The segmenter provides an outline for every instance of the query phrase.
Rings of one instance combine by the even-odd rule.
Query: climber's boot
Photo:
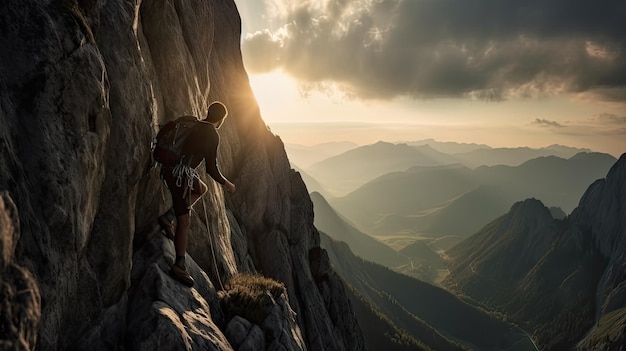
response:
[[[181,266],[177,264],[173,264],[169,274],[185,285],[191,287],[194,285],[194,280],[190,275],[186,267],[181,267]]]

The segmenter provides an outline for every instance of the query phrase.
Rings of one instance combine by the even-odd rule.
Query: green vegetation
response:
[[[361,329],[368,349],[371,350],[392,350],[396,351],[431,350],[431,349],[407,333],[405,330],[398,327],[384,314],[376,308],[361,295],[351,286],[346,282],[347,292]]]
[[[443,283],[449,288],[466,295],[481,304],[498,311],[528,331],[543,350],[571,350],[592,326],[595,315],[595,304],[596,288],[607,263],[600,253],[595,250],[589,236],[581,235],[577,240],[573,240],[565,222],[553,220],[548,210],[538,200],[526,200],[515,205],[508,214],[492,222],[479,232],[447,251],[450,258],[450,274]],[[582,253],[579,247],[586,248]]]
[[[328,250],[331,261],[338,274],[383,315],[387,317],[399,329],[403,330],[413,338],[435,350],[462,350],[466,347],[477,349],[500,349],[517,344],[525,339],[510,323],[506,323],[468,304],[445,290],[415,279],[379,265],[362,259],[353,255],[345,244],[332,241],[320,232],[322,246]],[[363,323],[371,323],[369,319],[356,315],[363,329]]]
[[[228,320],[238,315],[257,325],[261,325],[270,311],[276,299],[281,295],[287,293],[283,284],[274,280],[258,275],[240,274],[230,279],[226,286],[226,291],[220,293],[219,297],[221,305],[227,315]]]
[[[537,198],[549,206],[557,206],[568,213],[575,208],[588,185],[599,178],[603,178],[615,161],[614,157],[605,154],[589,153],[576,156],[566,160],[555,157],[544,157],[528,161],[518,166],[485,166],[472,169],[460,166],[414,167],[403,171],[387,173],[363,185],[345,196],[328,200],[331,205],[340,213],[354,223],[356,227],[372,235],[389,235],[409,232],[439,236],[451,235],[468,236],[479,230],[493,219],[506,213],[515,202],[529,198]]]
[[[598,323],[597,326],[587,338],[586,343],[583,347],[584,349],[588,345],[592,345],[598,349],[605,350],[610,350],[617,349],[621,346],[626,344],[626,308],[621,308],[604,315]]]
[[[411,263],[408,259],[384,243],[358,230],[348,223],[331,207],[323,196],[316,192],[310,194],[314,207],[314,223],[316,228],[326,233],[335,240],[345,242],[349,245],[351,250],[358,256],[388,267],[396,267],[401,265]]]
[[[369,275],[384,289],[385,293],[390,295],[410,313],[418,317],[448,338],[458,340],[482,349],[488,349],[516,343],[519,337],[510,331],[511,325],[495,318],[491,315],[464,302],[445,290],[392,271],[384,267],[366,261],[362,262]],[[424,343],[428,342],[420,338]]]

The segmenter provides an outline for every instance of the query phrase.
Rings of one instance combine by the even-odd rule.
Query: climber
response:
[[[175,232],[172,222],[167,216],[167,212],[158,218],[159,223],[165,231],[168,237],[174,241],[176,256],[175,261],[170,270],[172,276],[187,286],[192,287],[194,282],[187,269],[185,261],[188,231],[190,227],[190,209],[207,191],[207,185],[200,179],[196,169],[204,159],[207,173],[217,182],[223,186],[228,193],[234,193],[236,189],[235,185],[221,174],[217,164],[217,151],[219,143],[219,135],[217,131],[224,121],[228,113],[226,106],[217,100],[209,106],[206,118],[196,122],[192,129],[181,144],[181,159],[175,164],[161,163],[161,174],[171,194],[176,223]],[[162,128],[159,134],[176,125],[175,121],[167,124]]]

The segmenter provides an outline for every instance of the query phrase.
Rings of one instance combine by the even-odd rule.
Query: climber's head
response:
[[[225,118],[227,117],[228,113],[227,109],[225,105],[219,101],[214,101],[216,102],[211,103],[208,108],[207,115],[205,121],[209,122],[215,125],[216,128],[219,128],[223,123]]]

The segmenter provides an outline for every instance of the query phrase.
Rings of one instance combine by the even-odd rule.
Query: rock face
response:
[[[268,341],[267,330],[238,321],[227,321],[216,302],[216,292],[230,277],[243,272],[256,272],[286,284],[288,306],[277,303],[275,330],[273,350],[290,343],[277,332],[301,336],[302,348],[317,350],[363,349],[363,342],[342,283],[332,278],[320,284],[310,266],[309,250],[319,248],[319,234],[314,227],[311,201],[299,174],[291,169],[281,140],[267,130],[251,90],[240,55],[240,19],[233,0],[82,1],[78,0],[29,1],[5,0],[0,5],[0,188],[13,197],[19,216],[20,240],[2,225],[2,280],[17,276],[17,266],[33,294],[21,307],[32,312],[22,332],[23,348],[54,349],[154,349],[155,344],[179,349],[242,350]],[[174,248],[159,232],[156,217],[171,207],[171,200],[150,160],[150,144],[158,126],[183,114],[203,116],[213,100],[225,102],[230,115],[220,130],[221,140],[218,160],[223,173],[237,185],[237,194],[228,195],[202,171],[209,190],[202,204],[194,209],[188,251],[197,287],[188,290],[167,276]],[[247,331],[245,336],[229,339],[233,328]],[[41,317],[36,313],[39,303],[37,288],[41,295]],[[333,306],[348,306],[338,316]]]
[[[41,315],[41,300],[38,286],[31,273],[14,262],[14,250],[19,237],[19,224],[17,210],[14,203],[6,192],[0,192],[0,320],[0,350],[35,350],[37,335],[37,329]]]

